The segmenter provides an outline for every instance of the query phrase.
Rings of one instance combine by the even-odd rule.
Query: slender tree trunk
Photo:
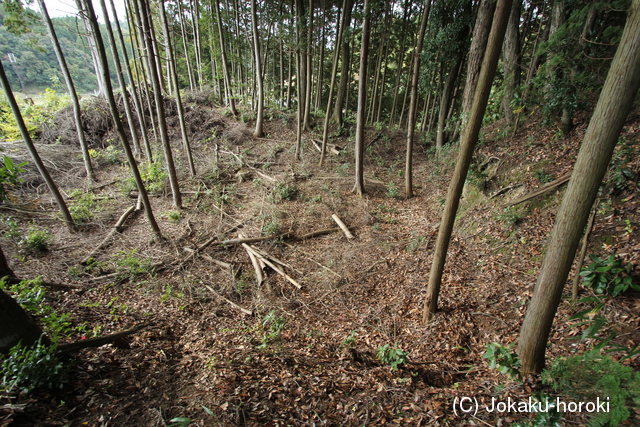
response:
[[[397,102],[404,63],[404,58],[406,47],[406,43],[407,31],[402,31],[399,46],[399,56],[397,64],[398,64],[396,74],[395,83],[393,89],[393,94],[391,110],[389,117],[389,124],[393,124],[395,122],[395,118],[397,107]],[[410,6],[411,4],[409,0],[405,0],[403,7],[403,19],[402,28],[405,28],[410,15]]]
[[[40,157],[29,134],[28,130],[13,93],[1,62],[0,63],[0,80],[6,97],[16,121],[19,130],[35,165],[50,191],[62,214],[63,220],[70,231],[74,231],[74,222],[66,204],[57,186],[51,177]]]
[[[560,206],[535,288],[523,322],[517,348],[524,374],[539,373],[544,367],[546,346],[553,322],[580,238],[611,158],[619,136],[637,93],[640,80],[640,0],[633,0],[623,35],[609,70],[607,78],[582,143],[567,189]]]
[[[326,146],[328,138],[328,130],[330,114],[336,79],[340,51],[337,47],[341,45],[343,34],[344,36],[345,17],[344,12],[339,20],[339,28],[334,45],[334,54],[330,84],[329,88],[329,92],[324,120],[323,134],[320,160],[318,165],[322,166],[326,153]],[[350,0],[343,0],[343,5],[342,10],[345,11]]]
[[[122,92],[123,103],[129,127],[133,141],[134,151],[137,154],[140,150],[138,133],[129,101],[127,93],[127,89],[123,74],[115,38],[111,26],[105,0],[100,0],[100,4],[105,22],[105,24],[115,66],[118,82]]]
[[[437,127],[436,146],[437,149],[441,149],[446,141],[445,129],[446,120],[451,103],[453,99],[453,93],[458,75],[458,71],[462,63],[463,57],[462,53],[458,53],[456,60],[452,65],[447,76],[447,79],[445,83],[441,98]]]
[[[318,61],[317,74],[317,78],[315,105],[315,109],[318,111],[321,107],[323,88],[324,68],[324,62],[326,39],[326,11],[325,11],[321,25],[322,29],[320,53]]]
[[[125,42],[122,32],[113,0],[110,0],[110,6],[112,14],[113,15],[120,48],[122,52],[124,60],[124,68],[131,87],[131,96],[134,102],[134,103],[142,137],[147,160],[151,162],[153,157],[148,136],[144,111],[139,93],[136,89],[136,85],[132,74]],[[138,145],[134,143],[134,147]]]
[[[423,12],[419,34],[414,55],[414,59],[412,79],[411,98],[408,116],[407,142],[406,149],[405,180],[405,196],[407,199],[413,197],[412,170],[412,162],[413,144],[418,96],[418,84],[420,68],[420,60],[425,33],[431,4],[431,0],[427,0]]]
[[[169,26],[167,20],[164,2],[160,2],[160,10],[162,22],[167,37],[165,41],[169,49],[168,48],[169,57],[167,58],[170,66],[170,80],[174,85],[173,89],[175,94],[181,132],[183,143],[189,166],[190,173],[193,178],[196,174],[196,171],[190,145],[185,121],[183,104],[181,98],[180,89],[178,83],[178,78],[172,44],[169,31]]]
[[[292,52],[288,52],[288,79],[286,95],[286,103],[287,109],[291,109],[292,94],[292,90],[293,68],[292,64],[293,62],[293,56]]]
[[[171,147],[168,136],[162,91],[162,87],[158,77],[158,71],[156,67],[156,63],[153,59],[149,61],[151,80],[153,88],[155,102],[158,115],[158,123],[160,136],[162,143],[166,166],[168,171],[174,206],[179,209],[182,207],[182,200]],[[145,45],[149,52],[155,52],[153,45],[156,43],[152,36],[149,15],[145,11],[141,15],[143,25]],[[144,11],[148,9],[145,5],[146,0],[139,0],[140,9]]]
[[[520,51],[519,28],[522,4],[522,0],[516,0],[513,5],[505,37],[505,41],[503,47],[503,62],[504,88],[501,106],[508,124],[513,124],[514,120],[514,114],[511,105],[520,81],[520,67],[519,63]]]
[[[94,181],[93,169],[82,125],[81,110],[79,101],[72,78],[69,71],[64,55],[61,48],[52,22],[49,15],[45,4],[43,0],[37,0],[41,11],[42,17],[50,37],[60,67],[72,102],[75,123],[78,139],[82,154],[89,185]]]
[[[85,0],[85,9],[94,40],[97,48],[100,62],[103,73],[101,77],[105,86],[107,99],[110,107],[110,111],[118,134],[132,171],[145,211],[146,216],[153,231],[158,239],[163,239],[160,230],[154,216],[148,196],[138,169],[136,161],[127,139],[122,122],[120,118],[110,79],[107,58],[98,23],[91,0]]]
[[[297,45],[296,49],[297,55],[297,77],[296,81],[297,87],[297,100],[301,105],[302,119],[305,115],[306,99],[307,71],[308,73],[306,57],[304,52],[307,48],[308,31],[307,24],[306,13],[304,4],[304,0],[295,0],[296,22],[296,34]]]
[[[92,60],[94,66],[95,74],[97,78],[97,82],[98,90],[97,96],[101,97],[105,97],[105,88],[103,83],[99,77],[102,71],[100,68],[100,64],[97,49],[94,42],[91,37],[91,29],[86,17],[80,14],[87,37],[87,41]],[[82,4],[82,0],[75,0],[76,6],[78,11],[83,10]]]
[[[355,183],[354,192],[361,196],[364,194],[364,173],[363,168],[364,146],[364,130],[366,119],[366,112],[367,76],[367,63],[369,52],[370,22],[369,11],[369,0],[365,0],[364,7],[364,14],[362,27],[361,51],[358,90],[358,104],[356,122],[355,151]]]
[[[484,54],[486,50],[486,46],[491,26],[492,19],[496,4],[494,0],[481,0],[478,11],[472,37],[467,64],[467,71],[465,88],[463,93],[462,108],[463,117],[466,117],[470,111]]]
[[[311,106],[312,92],[312,65],[313,37],[312,33],[313,29],[313,0],[309,0],[309,21],[307,27],[307,37],[305,50],[306,50],[305,58],[306,64],[306,86],[303,128],[308,131],[310,130],[309,122]]]
[[[462,137],[459,155],[450,183],[444,210],[436,242],[423,314],[423,322],[430,321],[437,310],[437,305],[447,252],[459,203],[460,198],[482,122],[486,108],[501,49],[512,4],[512,0],[498,0],[486,52],[484,56],[480,74],[469,118]]]
[[[260,49],[259,37],[257,23],[256,4],[256,0],[251,0],[251,18],[252,28],[255,59],[255,78],[257,83],[258,99],[256,126],[253,135],[256,137],[263,137],[263,120],[264,98],[264,94],[263,79]]]
[[[194,76],[191,65],[191,61],[189,55],[188,43],[187,38],[187,31],[185,27],[185,19],[182,7],[182,1],[177,1],[176,3],[178,7],[178,18],[182,37],[182,41],[185,59],[188,78],[189,80],[189,86],[192,91],[195,90],[196,85]]]
[[[348,0],[343,11],[344,26],[342,28],[342,38],[340,47],[342,59],[340,73],[340,80],[336,97],[336,101],[332,116],[334,121],[340,126],[342,125],[342,112],[345,101],[348,85],[350,78],[350,55],[351,51],[348,34],[352,16],[353,0]],[[334,48],[338,49],[338,45]]]
[[[228,64],[223,32],[221,16],[220,15],[220,9],[219,0],[215,0],[215,8],[217,25],[220,44],[222,65],[225,84],[225,91],[227,100],[231,113],[235,116],[238,114],[236,108],[232,88]]]

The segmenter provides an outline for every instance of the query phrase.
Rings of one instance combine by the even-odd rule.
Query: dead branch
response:
[[[126,210],[118,220],[109,233],[96,248],[94,248],[92,252],[84,258],[81,262],[82,265],[86,265],[90,259],[94,257],[96,253],[106,247],[109,243],[114,235],[122,231],[122,227],[127,218],[135,211],[137,205],[133,205]]]
[[[342,230],[347,238],[349,239],[353,239],[354,237],[347,227],[339,217],[335,214],[334,215],[333,213],[332,218]]]
[[[502,188],[497,191],[492,195],[487,199],[490,200],[513,189],[525,185],[522,183],[517,183]]]
[[[253,312],[249,310],[242,307],[221,295],[215,291],[209,286],[205,284],[204,286],[212,293],[219,298],[223,300],[229,304],[243,312],[245,314],[252,316]]]
[[[303,288],[299,283],[289,276],[279,267],[264,256],[254,248],[243,242],[242,245],[247,251],[253,252],[255,256],[275,271],[282,276],[299,289]]]
[[[514,206],[529,200],[537,196],[545,193],[569,181],[571,176],[571,172],[566,174],[552,182],[548,183],[524,196],[513,201],[507,203],[502,206],[505,207]]]
[[[150,324],[143,323],[127,330],[101,337],[84,340],[69,344],[65,344],[58,346],[58,354],[68,354],[85,348],[94,347],[99,347],[113,342],[146,328]]]
[[[233,266],[230,264],[213,258],[205,254],[202,254],[201,257],[206,260],[217,265],[226,270],[230,272],[233,272]]]

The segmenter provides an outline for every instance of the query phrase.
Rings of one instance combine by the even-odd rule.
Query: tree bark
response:
[[[337,71],[340,52],[337,46],[341,46],[346,22],[345,14],[343,13],[340,22],[338,33],[336,36],[336,41],[334,44],[334,54],[329,92],[324,120],[323,134],[320,161],[319,159],[319,165],[322,166],[326,153],[326,148],[328,137],[328,133],[329,119],[336,80]],[[343,0],[343,11],[348,7],[350,0]]]
[[[231,83],[231,79],[228,65],[226,49],[220,13],[220,9],[219,0],[215,0],[215,9],[221,53],[221,57],[225,87],[225,94],[227,99],[227,103],[231,112],[235,117],[238,114],[236,108]]]
[[[25,143],[35,165],[50,191],[62,214],[63,220],[70,231],[74,231],[74,222],[66,204],[57,186],[50,175],[38,153],[34,145],[14,96],[3,67],[0,61],[0,81],[22,137]]]
[[[412,197],[413,193],[412,188],[412,162],[413,144],[416,116],[418,92],[418,85],[420,66],[420,59],[422,51],[422,47],[431,4],[431,0],[427,0],[424,8],[420,30],[414,55],[410,107],[409,106],[406,152],[405,177],[405,196],[407,199]]]
[[[168,171],[170,185],[173,198],[173,206],[180,210],[182,206],[182,200],[171,147],[168,135],[164,105],[162,94],[162,86],[158,74],[160,70],[158,70],[156,61],[151,58],[148,62],[150,69],[150,73],[158,119],[159,132],[163,147],[163,152],[165,159],[165,165]],[[154,46],[156,45],[155,40],[151,31],[152,27],[150,22],[150,18],[147,12],[146,0],[138,0],[141,13],[141,18],[143,26],[143,35],[146,47],[148,52],[155,52]]]
[[[252,27],[255,62],[255,78],[257,82],[258,98],[256,125],[253,135],[258,138],[263,136],[263,128],[264,93],[262,67],[262,61],[260,53],[260,44],[257,23],[256,4],[256,0],[251,0],[251,21]]]
[[[623,35],[609,70],[606,81],[585,135],[565,194],[561,203],[536,285],[521,328],[517,351],[522,362],[522,369],[525,374],[540,372],[544,368],[546,347],[555,314],[583,231],[612,155],[617,141],[640,84],[640,0],[633,0]]]
[[[13,347],[19,343],[28,347],[33,345],[42,337],[44,343],[51,343],[43,334],[42,330],[35,322],[13,298],[0,289],[0,354],[6,354]]]
[[[482,66],[469,118],[461,139],[460,151],[454,172],[451,180],[436,242],[423,314],[423,322],[430,321],[437,310],[437,305],[447,252],[462,191],[482,123],[488,100],[509,16],[512,0],[498,0],[493,20],[492,28]]]
[[[364,175],[363,168],[364,146],[364,130],[366,119],[366,108],[367,80],[367,63],[369,52],[370,21],[369,12],[369,0],[365,0],[364,7],[364,14],[362,26],[361,52],[359,73],[358,96],[358,104],[356,122],[355,151],[355,183],[354,192],[361,196],[364,194]]]
[[[463,117],[466,117],[470,111],[481,66],[485,52],[488,38],[491,28],[491,24],[496,4],[494,0],[481,0],[478,11],[472,37],[467,64],[467,73],[465,87],[462,100],[462,109]]]
[[[350,75],[349,73],[351,61],[350,38],[348,34],[352,16],[353,0],[348,0],[346,7],[343,11],[344,24],[342,28],[342,38],[340,47],[342,60],[340,68],[340,79],[336,96],[336,100],[332,117],[334,121],[340,126],[342,125],[342,110],[345,103],[346,96]],[[338,46],[335,47],[337,50]]]
[[[452,100],[459,69],[463,59],[463,53],[458,53],[455,63],[452,63],[441,95],[438,119],[436,141],[436,148],[441,149],[446,141],[445,128],[446,120]]]
[[[520,81],[519,61],[520,53],[519,27],[522,4],[522,0],[517,0],[513,5],[508,24],[503,47],[503,61],[504,89],[501,104],[502,109],[508,124],[514,123],[514,114],[511,105]]]
[[[43,0],[37,0],[42,14],[42,18],[50,37],[60,67],[72,102],[75,123],[86,172],[90,185],[94,180],[93,169],[82,125],[81,112],[80,105],[76,90],[63,53],[61,48],[52,22],[49,15],[45,4]]]
[[[176,101],[182,138],[191,176],[193,177],[196,175],[196,171],[193,158],[187,131],[179,85],[174,54],[173,55],[174,49],[171,40],[164,4],[164,2],[160,2],[160,11],[162,23],[166,34],[166,41],[168,56],[167,60],[169,64],[170,81],[173,85],[173,90],[175,94]]]
[[[91,0],[86,0],[84,6],[98,52],[99,58],[103,72],[101,76],[105,87],[107,99],[110,107],[110,111],[116,127],[117,132],[131,168],[139,193],[143,203],[146,215],[152,230],[160,240],[162,237],[160,230],[153,214],[150,202],[143,182],[139,172],[135,158],[127,140],[123,125],[119,115],[110,79],[107,58],[98,23]]]

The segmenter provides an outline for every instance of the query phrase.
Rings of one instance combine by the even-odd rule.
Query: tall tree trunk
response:
[[[152,58],[149,62],[151,79],[156,107],[158,115],[158,123],[165,161],[168,172],[170,185],[172,191],[173,203],[176,208],[181,209],[182,205],[182,200],[171,147],[167,131],[164,104],[162,94],[162,87],[158,75],[159,70],[156,67],[156,63]],[[151,31],[150,17],[147,13],[146,0],[138,0],[140,8],[143,27],[143,34],[146,48],[150,52],[156,51],[153,46],[156,44]]]
[[[366,112],[367,76],[367,63],[369,52],[370,22],[369,0],[365,0],[364,7],[364,12],[362,27],[361,50],[358,90],[358,103],[356,122],[355,149],[355,183],[354,192],[361,196],[364,194],[364,173],[363,169],[364,147],[364,130],[366,119]]]
[[[227,58],[226,47],[224,39],[221,16],[220,15],[220,7],[219,0],[214,0],[215,4],[215,9],[220,45],[222,66],[225,84],[225,92],[230,111],[235,116],[238,114],[236,108],[232,88]]]
[[[411,96],[408,118],[406,153],[405,176],[405,196],[407,199],[413,197],[412,172],[412,162],[413,144],[418,96],[418,84],[420,68],[420,60],[425,33],[431,4],[431,0],[427,0],[423,12],[421,26],[416,45],[416,49],[414,53],[414,59],[412,79]]]
[[[393,87],[393,94],[391,110],[389,117],[389,124],[394,124],[397,106],[397,101],[404,62],[404,58],[406,47],[406,41],[407,31],[402,31],[399,46],[399,56],[397,64],[395,83]],[[403,19],[402,28],[405,29],[410,15],[411,3],[409,0],[405,0],[403,7]]]
[[[87,17],[98,52],[101,68],[104,72],[101,76],[104,84],[112,118],[133,174],[144,208],[150,226],[158,239],[163,239],[160,230],[154,216],[148,196],[138,169],[136,161],[127,139],[114,96],[110,79],[107,58],[100,30],[91,0],[86,0],[84,5]]]
[[[297,102],[301,104],[302,119],[305,116],[307,78],[307,63],[305,53],[304,53],[307,49],[308,30],[307,27],[308,23],[307,21],[304,0],[295,0],[296,22],[296,35],[297,45],[296,49],[297,55],[297,76],[296,80],[297,88]]]
[[[88,45],[94,67],[95,73],[97,80],[98,91],[97,96],[101,97],[105,97],[105,89],[104,85],[99,76],[103,72],[100,69],[100,63],[96,45],[95,44],[90,35],[91,33],[91,29],[86,17],[80,14],[86,34],[87,40]],[[83,10],[82,0],[75,0],[76,6],[79,11]]]
[[[28,130],[14,96],[3,67],[0,61],[0,80],[6,97],[16,121],[19,130],[35,165],[43,179],[47,185],[51,193],[53,198],[58,205],[64,221],[70,231],[74,231],[74,222],[66,204],[57,186],[51,177],[40,157],[29,134]]]
[[[332,118],[340,127],[342,124],[342,112],[345,101],[348,85],[350,78],[350,62],[351,55],[349,31],[352,16],[353,0],[348,0],[343,11],[344,26],[342,28],[342,36],[341,45],[335,47],[336,49],[340,48],[342,60],[340,71],[340,79],[336,96],[336,102],[334,108]]]
[[[309,19],[307,27],[307,37],[305,50],[306,50],[305,58],[306,64],[306,77],[304,119],[303,128],[308,131],[310,130],[309,122],[311,106],[312,90],[312,68],[313,60],[312,62],[313,41],[313,37],[312,33],[313,29],[313,0],[309,0]]]
[[[182,1],[180,0],[176,2],[178,9],[178,18],[182,37],[182,41],[185,59],[188,78],[189,80],[189,86],[192,91],[195,90],[196,85],[194,76],[191,65],[191,61],[189,55],[188,43],[187,36],[187,31],[185,27],[185,19],[182,7]]]
[[[259,37],[257,23],[256,4],[256,0],[251,0],[251,21],[252,27],[255,62],[255,78],[257,83],[258,99],[256,126],[253,135],[256,137],[263,137],[263,120],[264,98],[263,76],[260,49]]]
[[[513,5],[508,24],[503,47],[503,61],[504,89],[501,104],[502,109],[508,124],[513,124],[514,120],[514,113],[511,104],[515,96],[516,90],[520,82],[520,66],[519,62],[520,54],[519,26],[520,22],[522,4],[522,0],[516,0]]]
[[[484,56],[480,74],[469,118],[461,140],[459,156],[450,183],[444,210],[436,242],[423,314],[423,322],[430,321],[437,310],[437,305],[447,252],[462,191],[479,133],[486,108],[508,20],[512,3],[512,0],[498,0],[486,52]]]
[[[437,149],[441,149],[446,142],[445,125],[450,106],[453,100],[453,94],[458,74],[463,58],[463,53],[458,53],[455,61],[451,66],[442,92],[439,110],[438,121],[437,125],[436,146]]]
[[[127,78],[131,86],[131,96],[134,102],[140,128],[139,129],[142,136],[144,147],[148,162],[151,162],[153,157],[152,154],[147,129],[144,111],[140,97],[141,96],[136,89],[136,84],[134,80],[130,65],[126,46],[113,0],[110,0],[110,6],[112,14],[113,15],[120,48],[122,52],[124,60],[124,68],[126,72]],[[134,147],[138,144],[134,143]]]
[[[326,113],[324,119],[323,135],[320,160],[318,165],[322,166],[326,153],[326,148],[328,137],[328,133],[329,119],[336,80],[337,71],[340,51],[337,46],[341,46],[342,39],[344,35],[345,23],[345,15],[343,11],[340,21],[338,33],[336,35],[336,40],[334,44],[334,54],[329,92],[327,102]],[[346,10],[350,0],[343,0],[343,4],[342,11]]]
[[[491,27],[492,20],[496,2],[493,0],[481,0],[478,11],[472,37],[467,64],[467,69],[466,82],[462,100],[462,109],[463,117],[466,117],[470,111],[481,66],[486,49],[486,45]]]
[[[100,4],[105,22],[108,37],[116,70],[117,79],[122,92],[123,103],[129,127],[133,141],[134,150],[135,154],[139,153],[139,139],[136,125],[128,98],[126,83],[123,74],[115,38],[111,26],[105,0],[100,0]]]
[[[316,110],[319,110],[321,107],[323,88],[324,68],[324,62],[326,39],[326,9],[324,14],[323,12],[323,19],[321,25],[322,29],[321,40],[320,52],[318,62],[316,83],[316,92],[315,103],[314,105]]]
[[[623,35],[609,70],[607,78],[585,135],[565,194],[559,209],[537,282],[522,325],[517,351],[522,362],[522,371],[527,374],[540,372],[544,368],[546,347],[553,321],[580,239],[621,131],[637,93],[640,80],[640,0],[633,0]]]
[[[61,48],[52,22],[49,15],[45,4],[43,0],[38,0],[38,4],[41,11],[43,21],[47,29],[60,67],[72,102],[75,123],[78,139],[82,154],[89,185],[94,181],[93,169],[82,125],[81,110],[79,101],[72,78],[70,73],[63,53]]]
[[[173,84],[173,90],[175,94],[181,132],[183,143],[189,166],[190,173],[193,178],[196,174],[196,171],[190,145],[185,121],[183,104],[181,98],[180,89],[178,83],[178,76],[176,68],[175,58],[173,54],[174,50],[172,44],[164,4],[164,2],[160,2],[160,12],[163,26],[167,37],[165,41],[169,48],[168,51],[169,57],[167,58],[170,66],[169,72],[171,76],[170,80]]]

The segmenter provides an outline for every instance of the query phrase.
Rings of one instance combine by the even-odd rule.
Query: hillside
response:
[[[564,185],[512,208],[504,205],[570,172],[589,118],[585,113],[576,118],[576,127],[566,139],[553,127],[545,127],[537,110],[525,117],[516,135],[504,131],[499,121],[485,128],[465,191],[447,261],[439,311],[434,322],[422,325],[422,307],[438,223],[458,147],[448,145],[437,155],[430,142],[415,145],[415,198],[402,200],[405,132],[384,128],[366,128],[365,197],[353,195],[353,141],[348,133],[331,137],[338,150],[321,168],[310,138],[317,138],[320,127],[306,137],[301,161],[295,161],[295,116],[277,110],[266,113],[265,138],[253,138],[251,113],[243,113],[241,122],[195,94],[186,109],[198,175],[189,178],[176,116],[169,117],[185,208],[176,212],[163,179],[149,173],[153,207],[166,241],[156,242],[142,212],[135,213],[105,249],[96,253],[86,266],[80,263],[104,238],[124,211],[136,203],[136,195],[111,128],[93,140],[98,181],[92,190],[86,190],[80,154],[72,145],[40,145],[40,150],[56,180],[78,211],[87,215],[85,225],[73,235],[61,226],[46,188],[29,166],[20,187],[13,189],[11,202],[1,206],[4,251],[17,277],[47,281],[45,301],[82,328],[64,339],[68,342],[116,332],[142,324],[147,327],[113,344],[74,352],[68,384],[62,390],[37,390],[28,396],[0,396],[0,425],[175,425],[175,417],[188,417],[193,425],[431,425],[506,425],[534,418],[532,414],[479,411],[476,415],[453,412],[458,398],[468,397],[490,406],[493,399],[523,401],[542,390],[554,398],[559,395],[535,376],[519,382],[490,368],[483,356],[489,343],[514,343],[532,291]],[[605,258],[614,253],[631,266],[637,284],[640,252],[638,193],[640,113],[636,108],[627,123],[599,201],[588,252]],[[597,305],[597,300],[571,303],[569,284],[554,324],[547,355],[549,361],[593,348],[596,339],[579,340],[589,325],[571,317]],[[603,298],[601,338],[616,331],[613,342],[630,348],[640,343],[638,293],[632,291],[613,298]],[[260,286],[246,248],[232,241],[241,234],[247,238],[274,237],[250,244],[286,271],[301,289],[268,266]],[[21,241],[36,229],[51,237],[47,252],[29,251]],[[349,239],[338,229],[304,239],[308,233],[337,228],[331,215],[336,214],[356,237]],[[562,425],[586,425],[584,412],[563,414]],[[17,161],[26,156],[19,143],[3,143],[3,149]],[[622,362],[637,371],[640,365],[637,355]],[[580,287],[580,298],[595,296],[592,290]],[[640,423],[637,408],[626,425]],[[390,351],[378,357],[384,345]],[[617,359],[625,352],[610,353]]]

